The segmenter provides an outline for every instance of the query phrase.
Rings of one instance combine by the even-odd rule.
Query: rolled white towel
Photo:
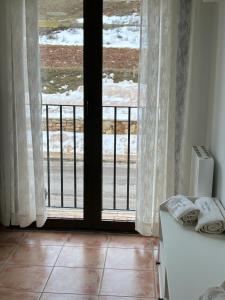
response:
[[[204,233],[216,233],[214,234],[222,233],[225,229],[225,220],[220,210],[220,209],[215,202],[214,198],[206,197],[199,197],[195,202],[196,207],[199,208],[200,212],[198,218],[198,222],[195,229],[196,231]]]
[[[225,210],[222,204],[219,200],[220,199],[214,198],[214,200],[216,204],[220,210],[221,213],[225,220]]]
[[[163,203],[161,204],[161,208],[163,208],[169,211],[169,212],[179,223],[192,225],[196,223],[198,218],[199,210],[193,203],[191,200],[186,197],[182,195],[177,195],[169,198]]]
[[[204,294],[200,296],[199,300],[225,300],[225,290],[221,287],[216,287],[212,288],[209,288]]]

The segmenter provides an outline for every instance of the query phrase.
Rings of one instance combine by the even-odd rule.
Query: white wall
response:
[[[193,0],[193,7],[195,16],[193,18],[194,23],[192,28],[191,39],[190,59],[188,87],[188,99],[187,103],[191,108],[186,110],[189,114],[186,121],[189,129],[189,137],[192,144],[205,144],[207,137],[206,129],[208,120],[207,119],[209,103],[211,98],[210,91],[211,91],[212,73],[214,63],[215,35],[215,25],[217,21],[217,5],[213,3],[203,3],[202,0]]]
[[[184,120],[184,138],[182,144],[181,165],[185,172],[186,180],[181,181],[181,186],[178,191],[188,193],[189,187],[189,177],[191,157],[191,150],[193,145],[207,145],[208,137],[207,129],[208,123],[209,105],[212,97],[211,94],[211,84],[212,84],[215,55],[216,34],[218,14],[218,4],[212,3],[205,3],[201,0],[193,0],[192,9],[192,21],[190,41],[190,54],[188,70],[187,93],[185,103],[186,106]]]
[[[215,47],[215,67],[212,80],[213,85],[211,91],[211,101],[209,106],[208,125],[208,144],[211,151],[215,158],[215,168],[214,189],[213,194],[221,200],[225,204],[225,4],[223,0],[219,5],[218,16],[217,40]]]
[[[215,159],[214,185],[213,190],[213,195],[219,198],[225,206],[225,1],[218,1],[218,3],[204,3],[200,0],[193,0],[195,11],[195,18],[192,36],[192,43],[190,65],[191,69],[189,81],[187,102],[191,104],[190,114],[187,116],[186,123],[189,132],[187,146],[189,147],[194,144],[204,144],[209,147]],[[196,110],[194,107],[196,102]],[[187,162],[191,160],[187,159]]]

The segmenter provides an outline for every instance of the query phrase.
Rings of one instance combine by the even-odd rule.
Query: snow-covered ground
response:
[[[119,82],[114,82],[112,78],[103,78],[103,106],[133,106],[133,107],[137,106],[138,84],[130,80],[126,80]],[[79,86],[77,90],[71,90],[61,93],[50,94],[42,93],[42,99],[44,104],[54,104],[77,105],[83,105],[83,86]],[[54,83],[54,81],[51,82]]]
[[[114,119],[114,111],[113,107],[117,106],[117,120],[128,120],[128,110],[125,106],[135,107],[131,109],[131,120],[137,120],[137,104],[138,84],[131,81],[124,81],[115,83],[112,78],[104,78],[103,81],[103,106],[111,106],[103,108],[103,120],[110,120]],[[77,90],[64,92],[65,93],[47,94],[43,93],[42,96],[43,104],[55,105],[57,106],[49,106],[49,118],[59,118],[59,107],[56,105],[83,105],[83,86],[80,86]],[[72,108],[64,106],[63,109],[63,118],[72,118]],[[76,119],[83,119],[83,108],[77,107],[76,111]],[[43,117],[45,117],[45,106],[43,109]]]
[[[130,80],[126,80],[119,82],[114,82],[113,78],[113,74],[110,74],[110,78],[106,76],[103,80],[103,106],[110,106],[103,108],[103,120],[114,120],[114,106],[118,107],[117,112],[117,120],[128,121],[128,106],[132,107],[131,112],[131,120],[137,120],[137,104],[138,84]],[[103,29],[103,47],[126,48],[139,48],[140,30],[140,17],[136,14],[126,16],[103,16],[103,23],[107,25],[113,25],[108,29]],[[59,105],[70,105],[63,107],[63,118],[73,119],[73,112],[71,106],[76,104],[76,119],[83,120],[83,107],[78,107],[83,105],[83,85],[76,90],[53,94],[42,93],[43,104],[49,104],[49,118],[59,118]],[[58,30],[48,34],[40,36],[40,44],[63,45],[83,45],[83,28],[71,28],[66,30]],[[111,134],[103,134],[103,155],[112,156],[114,149],[114,136]],[[117,155],[127,155],[128,143],[128,139],[127,134],[117,134]],[[49,146],[50,144],[50,152],[60,153],[60,131],[53,131],[49,133],[50,137]],[[73,132],[63,132],[63,148],[65,154],[73,154]],[[77,154],[83,154],[83,133],[78,132],[76,135],[76,150]],[[131,155],[136,155],[137,135],[131,135],[130,138]],[[46,132],[44,132],[43,140],[45,153],[47,149],[46,140]],[[43,119],[45,119],[46,113],[46,109],[43,105]],[[79,18],[76,23],[83,23],[83,19]],[[62,89],[67,88],[66,84]]]
[[[115,28],[103,29],[103,47],[122,48],[139,48],[140,38],[140,30],[139,21],[140,17],[135,14],[128,16],[113,16],[109,17],[107,16],[103,16],[103,20],[104,24],[108,24],[115,25]],[[65,30],[57,30],[45,35],[40,35],[39,40],[39,44],[60,45],[72,45],[83,46],[83,28],[70,28]],[[77,19],[78,23],[82,23],[84,19],[80,18],[81,19]]]
[[[114,136],[111,134],[103,134],[103,155],[110,156],[114,155]],[[74,149],[73,140],[73,132],[63,132],[63,150],[64,154],[73,154]],[[50,152],[59,153],[60,151],[60,131],[49,132],[49,140]],[[117,134],[117,145],[116,149],[117,151],[117,155],[127,155],[127,144],[128,140],[127,135]],[[83,133],[76,133],[76,153],[82,155],[84,150],[84,140],[83,142],[84,137]],[[136,155],[136,145],[137,135],[131,135],[130,140],[130,155]],[[47,150],[47,145],[46,132],[43,132],[43,147],[45,153]]]
[[[139,15],[135,13],[134,14],[122,16],[109,16],[103,15],[103,24],[110,25],[140,25],[140,15]],[[78,18],[76,21],[81,24],[83,24],[83,18]]]
[[[119,27],[111,29],[103,29],[103,47],[108,48],[139,48],[139,27],[133,26],[126,26],[122,27]],[[55,31],[49,34],[41,35],[39,39],[39,43],[45,45],[52,45],[79,46],[83,46],[83,29],[69,28],[71,29],[61,30]]]
[[[103,81],[103,106],[111,106],[103,108],[103,120],[114,120],[114,107],[117,106],[117,121],[128,121],[128,108],[123,106],[131,106],[131,121],[137,120],[137,100],[138,84],[131,81],[124,81],[116,83],[110,78],[105,78]],[[73,109],[72,105],[77,105],[75,118],[78,120],[84,120],[83,97],[83,88],[81,85],[77,90],[54,94],[43,94],[43,104],[49,104],[49,119],[59,119],[60,115],[60,110],[58,105],[64,104],[62,114],[63,119],[73,119]],[[111,134],[103,134],[103,155],[113,155],[114,145],[114,136]],[[63,148],[65,154],[73,154],[73,132],[63,132]],[[127,155],[127,140],[128,142],[127,134],[117,134],[117,155]],[[50,132],[50,152],[60,153],[60,135],[59,131]],[[76,133],[77,138],[76,142],[77,146],[76,150],[78,155],[83,153],[83,133]],[[131,155],[136,155],[136,143],[137,135],[131,135]],[[42,113],[44,121],[46,116],[46,108],[44,105]],[[44,152],[46,152],[46,132],[44,132]]]
[[[117,120],[124,121],[128,121],[128,108],[122,106],[131,106],[131,120],[137,120],[137,98],[138,84],[131,81],[124,81],[115,83],[112,78],[105,78],[103,81],[103,105],[108,107],[103,107],[103,120],[114,120],[114,107],[117,106]],[[81,86],[75,91],[70,91],[62,93],[52,94],[43,94],[43,104],[49,104],[49,119],[53,118],[56,119],[60,117],[60,110],[58,105],[64,104],[62,114],[63,119],[73,119],[73,110],[72,105],[81,105],[81,107],[77,106],[75,118],[78,120],[83,120],[84,116],[83,101],[83,87]],[[109,156],[113,155],[114,145],[114,136],[111,134],[103,134],[103,155]],[[63,132],[63,148],[65,154],[73,154],[73,132]],[[117,134],[117,155],[127,155],[127,140],[128,142],[127,134]],[[60,131],[55,131],[50,133],[50,152],[59,153],[60,151]],[[76,135],[76,141],[77,145],[76,148],[77,154],[81,155],[83,152],[83,133],[78,132]],[[137,135],[131,135],[131,155],[136,155],[136,145]],[[44,152],[46,152],[46,132],[44,132]],[[43,120],[46,116],[46,107],[43,105]],[[72,106],[65,106],[70,105]]]
[[[50,119],[59,119],[60,115],[60,111],[59,106],[55,105],[50,105],[48,109],[49,120]],[[120,121],[127,121],[128,119],[128,108],[124,107],[125,108],[117,108],[117,120]],[[103,110],[103,120],[114,120],[114,108],[112,107],[104,107]],[[63,106],[62,115],[63,119],[72,119],[73,117],[73,110],[72,106]],[[81,107],[76,107],[76,113],[75,118],[78,120],[83,120],[84,112],[83,108]],[[137,119],[137,108],[131,108],[131,121],[136,121]],[[42,113],[42,114],[44,120],[46,116],[46,108],[47,107],[43,106]]]

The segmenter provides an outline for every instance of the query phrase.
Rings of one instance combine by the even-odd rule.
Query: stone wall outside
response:
[[[103,134],[114,134],[114,121],[112,120],[103,120]],[[117,122],[116,130],[117,134],[127,134],[128,132],[128,122],[119,120]],[[63,119],[62,123],[63,131],[73,132],[74,130],[74,126],[73,119]],[[60,121],[57,117],[56,119],[50,118],[49,121],[49,131],[59,131],[60,129]],[[84,127],[84,123],[83,120],[76,119],[76,132],[83,132]],[[137,121],[131,121],[130,124],[130,133],[133,134],[137,134]],[[46,123],[44,119],[42,125],[42,130],[46,132]]]

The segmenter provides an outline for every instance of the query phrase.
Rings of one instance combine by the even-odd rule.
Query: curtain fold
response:
[[[138,117],[139,131],[138,136],[137,199],[136,222],[136,230],[144,235],[158,235],[158,217],[160,203],[176,192],[176,185],[179,178],[176,176],[179,162],[180,138],[183,129],[179,127],[182,122],[182,115],[181,113],[184,102],[186,83],[186,66],[188,58],[189,37],[190,25],[190,13],[191,1],[179,0],[142,0],[142,9],[141,42],[139,79],[139,98]]]
[[[1,2],[0,21],[1,25],[0,30],[1,34],[0,59],[1,66],[0,81],[0,136],[1,140],[0,161],[0,221],[5,225],[18,225],[22,227],[28,226],[35,221],[38,227],[43,225],[46,219],[46,215],[44,191],[44,181],[42,149],[41,110],[40,76],[39,69],[38,22],[38,9],[36,0],[6,0]]]

